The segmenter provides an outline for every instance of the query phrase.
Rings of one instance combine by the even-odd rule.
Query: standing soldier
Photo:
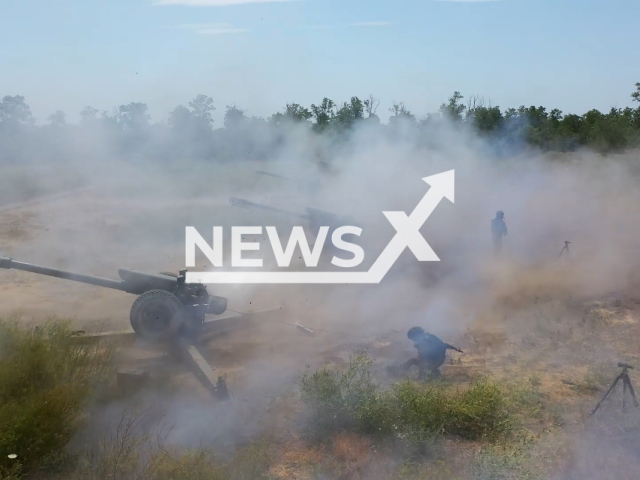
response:
[[[495,253],[500,253],[502,249],[502,237],[507,235],[507,228],[506,224],[504,220],[504,215],[503,211],[498,211],[496,214],[496,218],[492,220],[491,228]]]

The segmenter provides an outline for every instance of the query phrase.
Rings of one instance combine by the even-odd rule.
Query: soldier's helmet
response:
[[[500,219],[504,217],[504,212],[502,211],[497,211],[496,216],[496,217]]]
[[[414,340],[425,334],[425,332],[423,328],[418,326],[415,326],[408,330],[407,336],[410,340]]]

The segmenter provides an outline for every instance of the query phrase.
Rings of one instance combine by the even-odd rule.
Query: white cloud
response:
[[[330,29],[334,28],[333,26],[329,25],[313,25],[309,26],[303,26],[298,28],[304,29],[317,30],[326,29]]]
[[[214,7],[245,4],[254,3],[266,3],[277,2],[296,1],[294,0],[157,0],[153,3],[158,6],[175,5],[208,7]]]
[[[229,24],[186,24],[184,25],[180,25],[177,27],[188,29],[199,35],[209,36],[214,35],[228,34],[239,33],[243,33],[248,31],[247,29],[243,29],[235,28]]]
[[[373,22],[364,22],[354,23],[350,24],[350,26],[357,27],[376,27],[387,26],[392,25],[392,22],[380,21],[375,21]]]
[[[297,27],[301,29],[314,30],[323,30],[336,28],[355,27],[382,27],[391,25],[395,24],[393,22],[379,21],[372,22],[359,22],[350,24],[336,25],[338,26],[330,25],[312,25]]]

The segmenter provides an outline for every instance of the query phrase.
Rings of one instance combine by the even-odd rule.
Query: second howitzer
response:
[[[5,257],[0,257],[0,268],[20,270],[29,272],[122,291],[131,294],[138,295],[131,308],[130,315],[130,323],[136,334],[153,341],[161,341],[195,337],[199,333],[207,314],[219,315],[225,312],[227,307],[227,299],[209,294],[203,284],[190,284],[185,282],[186,269],[177,275],[169,273],[149,274],[127,269],[118,269],[120,281],[90,275],[80,274],[43,266],[21,262]]]
[[[330,239],[330,237],[334,230],[342,226],[356,226],[352,217],[338,215],[309,207],[305,209],[307,213],[303,214],[256,203],[239,198],[231,197],[230,202],[232,206],[265,210],[283,214],[293,217],[302,219],[308,222],[309,228],[312,234],[317,238],[319,231],[322,226],[326,226],[330,228],[327,235]]]

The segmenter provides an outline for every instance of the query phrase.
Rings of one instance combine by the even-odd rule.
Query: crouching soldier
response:
[[[413,366],[417,366],[422,379],[427,371],[434,377],[440,377],[439,367],[443,365],[446,357],[446,350],[451,349],[463,353],[460,349],[443,342],[437,337],[429,333],[425,332],[423,328],[417,326],[412,328],[407,332],[407,337],[414,342],[414,346],[418,351],[418,357],[410,359],[399,366],[395,366],[387,367],[388,372],[392,374],[404,374]]]

